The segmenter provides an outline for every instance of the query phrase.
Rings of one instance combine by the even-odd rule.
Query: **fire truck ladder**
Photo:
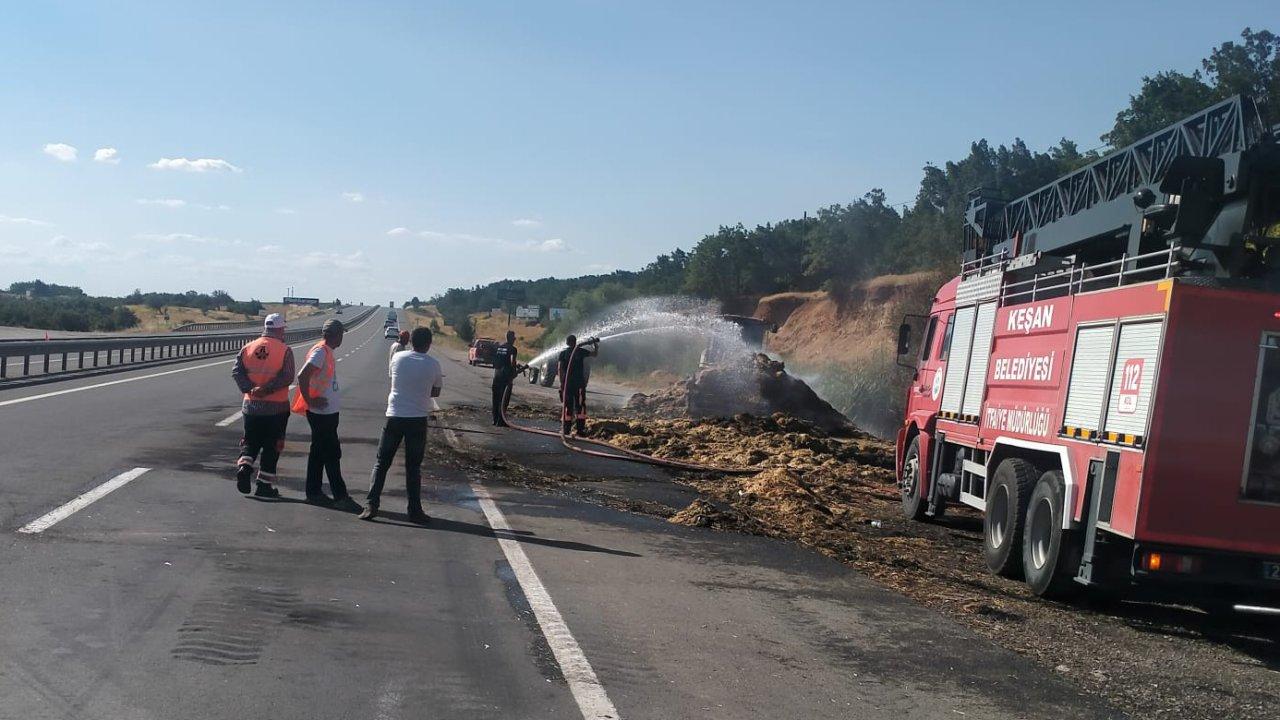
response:
[[[1219,198],[1247,190],[1239,177],[1243,154],[1269,138],[1256,106],[1249,97],[1236,96],[1208,108],[1013,201],[984,197],[981,190],[971,193],[964,226],[965,260],[1001,255],[1011,258],[1034,253],[1060,256],[1105,246],[1109,254],[1095,254],[1094,259],[1113,259],[1126,252],[1130,259],[1144,253],[1140,243],[1147,221],[1168,220],[1177,215],[1172,234],[1187,237],[1208,231],[1210,207],[1197,207],[1193,213],[1176,205],[1192,198]],[[1211,191],[1208,196],[1190,191],[1203,186]],[[1165,195],[1165,203],[1155,204],[1159,192]]]

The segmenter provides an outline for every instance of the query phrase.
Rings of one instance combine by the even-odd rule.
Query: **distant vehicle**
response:
[[[386,315],[386,319],[383,327],[389,327],[394,326],[398,324],[398,316],[397,312],[393,310],[389,310]]]
[[[399,330],[398,326],[394,325],[390,325],[385,328],[384,334],[384,338],[397,338],[399,334]]]
[[[473,366],[481,366],[494,367],[494,354],[499,344],[495,339],[489,338],[477,338],[470,344],[469,353],[469,364]]]

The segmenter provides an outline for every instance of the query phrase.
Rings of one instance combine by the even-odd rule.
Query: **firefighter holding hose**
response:
[[[572,430],[576,435],[585,434],[586,406],[586,389],[589,376],[586,367],[586,359],[598,355],[599,338],[590,338],[579,344],[575,335],[569,335],[566,339],[566,347],[558,356],[557,375],[560,380],[560,396],[562,403],[562,434],[568,436]]]

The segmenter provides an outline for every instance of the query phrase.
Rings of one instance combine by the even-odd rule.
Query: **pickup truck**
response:
[[[469,347],[469,364],[473,366],[479,366],[494,367],[494,353],[500,344],[495,339],[489,338],[478,338],[473,340]]]

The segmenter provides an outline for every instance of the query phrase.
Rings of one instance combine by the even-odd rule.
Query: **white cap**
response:
[[[284,317],[278,313],[272,313],[265,318],[264,325],[265,329],[282,329],[286,327],[286,322]]]

